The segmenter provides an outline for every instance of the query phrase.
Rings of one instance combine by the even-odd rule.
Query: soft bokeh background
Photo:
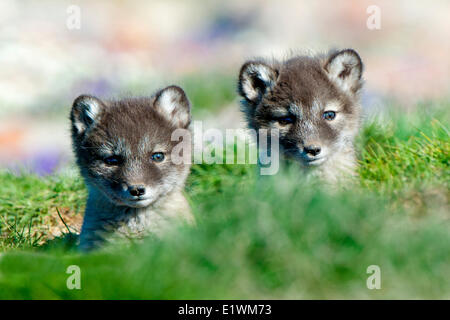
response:
[[[298,1],[243,1],[239,0],[221,1],[74,1],[55,0],[27,1],[1,0],[0,8],[0,167],[26,168],[39,174],[48,174],[65,167],[72,159],[70,146],[68,114],[73,99],[81,93],[91,93],[105,98],[126,95],[149,95],[161,86],[176,83],[184,87],[192,101],[196,118],[206,120],[210,126],[224,127],[242,127],[235,90],[237,72],[245,59],[255,56],[285,57],[290,51],[326,50],[332,47],[353,47],[360,53],[365,63],[366,86],[363,97],[366,114],[380,112],[389,105],[412,113],[418,107],[424,108],[429,100],[445,100],[449,98],[450,52],[450,2],[446,0],[429,2],[423,1]],[[377,5],[381,11],[381,30],[369,30],[366,25],[369,15],[366,11],[370,5]],[[67,8],[76,4],[81,10],[81,29],[69,29],[66,24],[71,15]]]

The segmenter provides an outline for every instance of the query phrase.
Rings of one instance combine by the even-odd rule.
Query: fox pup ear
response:
[[[255,61],[249,61],[242,66],[240,71],[238,87],[239,94],[248,101],[254,103],[258,103],[269,89],[275,85],[278,78],[278,71],[269,66],[264,63]]]
[[[190,103],[184,91],[180,87],[172,85],[163,89],[156,93],[154,105],[157,110],[173,124],[178,127],[187,127],[190,123]]]
[[[356,94],[361,88],[363,84],[362,76],[363,68],[362,60],[356,51],[352,49],[346,49],[331,54],[325,63],[324,68],[330,79],[332,81],[345,92],[352,94]]]
[[[87,95],[82,95],[74,100],[71,112],[71,120],[73,129],[75,133],[79,135],[83,133],[98,122],[101,111],[104,106],[103,102],[99,99],[95,97]]]

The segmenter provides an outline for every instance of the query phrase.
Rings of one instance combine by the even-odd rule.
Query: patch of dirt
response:
[[[447,189],[443,188],[429,188],[431,189],[419,190],[414,190],[407,193],[401,197],[400,205],[414,218],[418,218],[427,216],[431,214],[446,220],[450,219],[449,211],[450,213],[449,202],[450,195]]]
[[[50,214],[44,218],[44,227],[46,228],[46,232],[45,241],[50,240],[54,238],[59,237],[70,232],[71,233],[76,234],[80,234],[83,219],[82,215],[75,213],[68,208],[63,207],[59,208],[54,208],[50,209]]]

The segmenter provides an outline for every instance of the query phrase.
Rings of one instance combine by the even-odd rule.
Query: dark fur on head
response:
[[[363,64],[357,52],[351,49],[339,51],[333,51],[327,54],[311,56],[304,55],[292,57],[284,61],[267,61],[260,59],[246,62],[241,68],[239,77],[238,88],[239,94],[243,97],[242,108],[250,128],[258,130],[276,128],[280,130],[280,145],[284,154],[299,161],[306,166],[312,166],[321,164],[343,150],[352,150],[352,142],[359,126],[360,114],[359,94],[363,84],[362,74],[363,70]]]
[[[190,104],[183,90],[175,86],[170,86],[147,98],[131,98],[113,101],[104,101],[92,96],[82,95],[74,101],[71,113],[73,147],[81,173],[90,188],[96,188],[115,204],[133,207],[143,207],[156,202],[159,198],[175,189],[183,186],[189,171],[189,164],[182,163],[175,165],[171,160],[171,150],[179,141],[171,141],[172,132],[179,127],[187,129],[190,123]],[[145,187],[146,192],[141,195],[134,195],[129,189],[135,186]],[[164,157],[163,161],[153,161],[152,156],[156,153],[162,153]]]

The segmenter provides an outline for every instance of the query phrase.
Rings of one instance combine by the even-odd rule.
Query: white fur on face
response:
[[[326,107],[324,111],[332,111],[337,112],[341,111],[342,107],[342,104],[337,100],[332,100],[326,104]]]
[[[322,109],[322,105],[323,105],[320,100],[314,99],[312,102],[311,107],[311,111],[316,114],[320,114],[323,110]]]

